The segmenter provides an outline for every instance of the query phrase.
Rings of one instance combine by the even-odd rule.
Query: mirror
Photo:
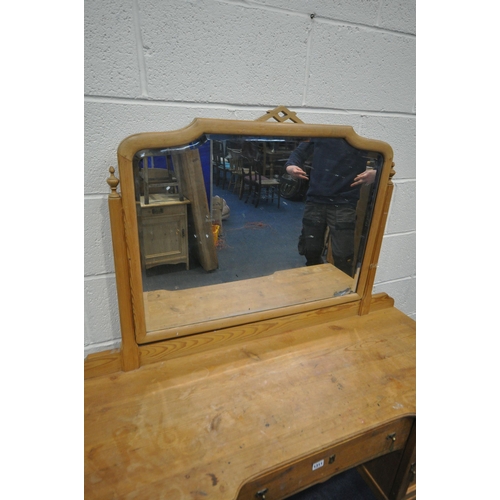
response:
[[[126,139],[120,146],[118,154],[124,216],[130,257],[130,277],[137,343],[142,343],[177,337],[285,314],[290,311],[312,309],[329,304],[359,300],[366,284],[367,258],[374,244],[373,221],[381,216],[381,195],[388,180],[393,152],[388,144],[359,137],[351,127],[302,124],[292,113],[292,124],[261,121],[254,122],[198,119],[184,130],[167,133],[139,134]],[[356,219],[350,227],[352,252],[345,262],[337,255],[328,229],[321,228],[321,264],[307,266],[303,250],[302,223],[310,180],[319,173],[317,151],[326,145],[333,150],[331,167],[337,177],[345,177],[347,196],[327,202],[353,207]],[[286,172],[285,166],[300,158],[308,179],[299,179]],[[373,170],[373,183],[351,187],[357,174]],[[343,229],[342,220],[334,227]]]

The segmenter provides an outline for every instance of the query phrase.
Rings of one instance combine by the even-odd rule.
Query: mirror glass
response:
[[[280,137],[221,134],[204,134],[194,141],[174,147],[145,149],[136,152],[132,162],[146,325],[146,331],[168,330],[166,337],[176,335],[175,329],[190,323],[195,324],[336,297],[355,294],[384,159],[382,153],[355,148],[342,138]],[[331,220],[331,229],[312,223],[306,233],[301,234],[306,201],[312,198],[316,206],[335,205],[344,214],[349,207],[349,218]],[[320,260],[306,266],[304,248],[309,244],[305,238],[316,239],[316,253],[319,244]],[[334,179],[344,186],[334,198],[321,199],[321,187]],[[307,179],[293,177],[284,171],[287,164],[297,164],[305,172]],[[357,175],[371,170],[370,183],[352,186]],[[346,257],[339,257],[338,240],[351,249]]]

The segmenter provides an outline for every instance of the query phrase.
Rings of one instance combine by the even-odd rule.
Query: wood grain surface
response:
[[[245,483],[285,465],[346,440],[368,437],[381,425],[415,415],[415,322],[393,307],[367,314],[288,330],[280,334],[239,343],[141,367],[137,370],[92,378],[85,381],[85,499],[183,499],[235,499]]]
[[[354,280],[349,276],[330,264],[324,264],[315,266],[305,267],[276,272],[268,276],[174,291],[160,290],[144,292],[147,331],[153,331],[183,327],[187,324],[198,324],[257,312],[277,309],[331,298],[340,292],[345,294],[354,287]],[[162,338],[169,338],[164,333]]]

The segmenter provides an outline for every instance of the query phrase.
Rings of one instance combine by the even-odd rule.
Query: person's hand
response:
[[[353,183],[352,182],[351,187],[353,187],[363,185],[368,185],[372,184],[375,180],[377,172],[375,169],[367,169],[367,170],[356,176]]]
[[[295,165],[288,165],[286,168],[286,172],[294,178],[308,180],[308,176],[307,176],[306,172],[299,167]]]

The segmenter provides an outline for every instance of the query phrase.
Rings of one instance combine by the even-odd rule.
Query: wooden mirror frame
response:
[[[250,331],[242,325],[251,325],[252,335],[265,335],[269,328],[266,321],[295,315],[328,312],[340,312],[344,315],[367,314],[372,303],[372,290],[393,187],[391,179],[394,174],[393,152],[391,146],[384,142],[359,136],[351,126],[315,124],[304,124],[294,113],[284,107],[277,107],[255,121],[197,118],[185,128],[171,132],[141,133],[130,136],[123,140],[118,147],[119,181],[114,175],[115,168],[111,167],[109,205],[122,342],[121,349],[89,355],[85,363],[86,376],[94,376],[121,370],[128,371],[149,363],[179,356],[185,353],[214,347],[224,342],[234,342],[245,337]],[[384,159],[365,250],[355,293],[281,308],[257,312],[179,328],[179,338],[165,340],[159,335],[146,331],[137,218],[133,169],[133,158],[139,150],[172,147],[190,143],[205,134],[222,134],[279,137],[306,137],[343,138],[354,147],[381,153]],[[120,183],[121,195],[116,189]]]

